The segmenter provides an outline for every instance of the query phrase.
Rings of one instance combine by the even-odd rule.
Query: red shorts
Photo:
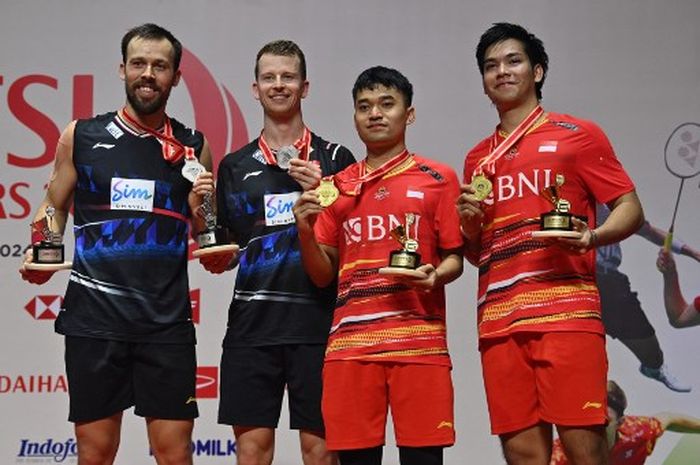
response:
[[[323,371],[323,386],[322,409],[326,431],[326,445],[329,450],[347,450],[374,447],[384,445],[387,413],[390,405],[397,445],[410,447],[451,446],[455,440],[453,405],[454,401],[450,367],[433,365],[348,361],[332,361],[325,364]]]
[[[552,424],[568,426],[604,425],[607,420],[607,373],[608,367],[604,335],[581,332],[553,332],[549,333],[519,333],[492,341],[483,341],[481,352],[483,375],[493,435],[517,431],[544,421]]]

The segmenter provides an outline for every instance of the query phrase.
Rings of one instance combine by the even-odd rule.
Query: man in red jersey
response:
[[[466,156],[462,192],[456,203],[466,244],[466,257],[479,268],[478,305],[478,327],[483,374],[493,434],[499,435],[508,464],[548,464],[552,445],[552,424],[556,427],[574,465],[599,465],[607,463],[605,441],[607,360],[599,297],[595,279],[595,246],[621,241],[640,227],[644,216],[632,182],[623,169],[603,132],[593,123],[562,114],[544,112],[539,103],[549,61],[541,41],[518,25],[498,22],[482,35],[476,54],[485,92],[496,107],[501,121],[494,133],[474,147]],[[572,219],[578,238],[536,239],[531,235],[540,228],[540,214],[551,210],[553,205],[540,194],[556,190],[556,199],[569,202],[571,212],[588,220]],[[607,204],[610,209],[609,218],[595,230],[595,201]]]
[[[377,465],[381,463],[387,410],[390,405],[402,465],[437,465],[443,462],[443,448],[454,443],[453,397],[450,356],[447,349],[444,286],[462,273],[462,240],[459,230],[459,221],[453,203],[460,191],[457,176],[451,168],[409,152],[405,144],[406,127],[415,120],[411,83],[397,70],[376,66],[361,73],[353,88],[355,128],[366,147],[367,157],[329,179],[322,180],[319,189],[306,191],[294,207],[305,269],[317,286],[324,286],[338,278],[338,296],[325,357],[322,406],[328,449],[338,450],[341,465]],[[400,247],[393,237],[396,233],[405,240],[416,241],[422,264],[410,273],[414,278],[379,274],[388,264],[390,254]]]
[[[651,416],[632,416],[624,414],[627,404],[626,395],[616,382],[608,380],[607,391],[607,398],[609,422],[606,429],[609,451],[609,465],[643,465],[654,450],[657,440],[666,430],[683,433],[700,433],[700,419],[681,414],[666,412],[661,412]],[[570,464],[560,440],[555,440],[550,465],[566,465]]]

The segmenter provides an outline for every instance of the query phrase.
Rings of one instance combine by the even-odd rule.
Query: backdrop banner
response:
[[[592,120],[602,127],[635,183],[650,225],[665,231],[669,228],[681,181],[677,174],[700,171],[700,130],[673,131],[685,123],[700,123],[700,1],[556,1],[398,0],[341,2],[336,0],[259,1],[171,1],[4,0],[0,20],[0,294],[4,303],[0,345],[0,464],[76,463],[76,443],[68,415],[67,383],[63,365],[63,338],[53,332],[53,324],[61,304],[70,272],[59,272],[42,287],[23,282],[17,271],[29,242],[30,224],[49,177],[59,132],[72,120],[119,109],[125,101],[124,86],[118,75],[121,36],[132,26],[151,21],[170,29],[183,42],[182,80],[171,96],[167,113],[207,134],[217,166],[223,156],[248,142],[262,128],[262,111],[251,90],[255,56],[262,44],[281,37],[296,41],[306,53],[310,90],[303,104],[305,122],[319,135],[345,144],[361,159],[364,154],[353,124],[351,88],[359,72],[378,63],[399,69],[414,83],[416,122],[408,128],[408,149],[449,164],[461,175],[465,152],[495,129],[497,113],[484,94],[474,52],[481,33],[495,21],[520,22],[543,40],[551,61],[541,104],[546,109]],[[700,417],[700,373],[697,360],[700,327],[680,329],[670,326],[664,307],[662,277],[655,265],[660,246],[638,234],[621,243],[622,261],[618,271],[626,275],[657,337],[668,371],[693,390],[682,394],[640,373],[640,361],[620,339],[608,338],[610,376],[627,392],[630,414],[644,416],[666,411]],[[446,464],[504,464],[498,439],[490,435],[476,336],[476,269],[466,263],[463,277],[448,286],[449,346],[454,366],[457,443],[444,454]],[[218,366],[235,271],[212,276],[195,259],[189,262],[193,314],[197,328],[199,417],[194,433],[195,464],[235,463],[235,443],[230,426],[217,425]],[[675,221],[675,248],[700,249],[700,177],[685,176]],[[661,437],[646,464],[698,464],[700,440],[669,431]],[[143,419],[126,411],[117,465],[152,464]],[[301,464],[298,434],[289,430],[289,415],[283,411],[277,438],[275,464]],[[690,302],[700,293],[700,257],[675,255],[682,292]],[[385,463],[398,463],[392,428],[388,428]],[[67,258],[72,256],[72,222],[65,236]]]

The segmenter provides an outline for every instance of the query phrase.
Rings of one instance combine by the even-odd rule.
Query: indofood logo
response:
[[[64,441],[58,441],[50,438],[44,440],[36,441],[28,439],[22,439],[21,438],[16,463],[53,463],[74,462],[77,455],[77,444],[74,438],[70,438]]]

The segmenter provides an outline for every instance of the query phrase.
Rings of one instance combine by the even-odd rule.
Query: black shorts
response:
[[[99,339],[65,336],[65,359],[70,401],[69,422],[85,422],[109,417],[135,405],[135,414],[144,417],[164,419],[192,419],[199,416],[195,397],[196,369],[195,345],[191,344],[164,344],[136,343]]]
[[[655,335],[655,331],[644,313],[636,293],[631,290],[630,281],[626,275],[616,270],[597,273],[597,283],[600,293],[602,318],[606,333],[613,338],[622,339],[645,339]]]
[[[285,387],[287,388],[291,429],[319,432],[324,431],[321,409],[322,368],[325,351],[325,344],[294,344],[290,345],[233,348],[224,346],[221,362],[220,400],[218,418],[218,423],[238,426],[276,428],[278,424]]]

